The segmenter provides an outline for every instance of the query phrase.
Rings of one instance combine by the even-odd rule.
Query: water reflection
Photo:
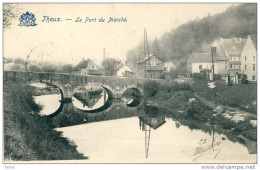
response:
[[[202,125],[195,128],[189,127],[190,120],[176,120],[172,115],[166,114],[162,114],[162,111],[155,107],[140,107],[134,108],[126,107],[122,102],[118,102],[117,105],[113,105],[109,111],[97,113],[84,113],[82,117],[86,117],[88,123],[80,125],[56,129],[63,132],[64,137],[67,137],[74,142],[78,146],[77,150],[90,158],[85,163],[256,163],[256,154],[249,154],[247,147],[243,144],[239,143],[237,139],[228,137],[211,126]],[[61,117],[62,123],[65,120]],[[195,120],[193,123],[198,124]],[[55,119],[62,115],[61,114]]]
[[[122,94],[122,98],[121,99],[124,103],[126,106],[130,107],[134,107],[138,106],[141,102],[142,98],[142,95],[140,90],[136,88],[130,88],[128,89]]]
[[[38,113],[42,116],[50,116],[54,114],[61,106],[62,95],[59,89],[55,86],[50,84],[40,83],[34,83],[29,85],[34,88],[33,92],[33,96],[35,103],[39,105],[41,108],[40,112]]]
[[[153,128],[155,130],[161,126],[165,123],[166,123],[165,118],[166,117],[146,117],[142,116],[144,117],[139,117],[139,125],[141,130],[145,132],[145,154],[146,158],[148,157],[149,149],[151,134],[151,128]]]
[[[104,88],[100,87],[94,87],[96,88],[91,87],[90,89],[86,88],[82,88],[77,90],[77,92],[75,92],[72,98],[72,102],[75,107],[81,110],[88,111],[92,111],[100,108],[105,105],[105,104],[108,100],[109,95],[108,94]]]

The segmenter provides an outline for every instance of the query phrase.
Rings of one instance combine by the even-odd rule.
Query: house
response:
[[[241,73],[247,75],[247,79],[250,81],[256,81],[257,79],[257,36],[255,35],[249,35],[247,39],[244,47],[241,54]]]
[[[206,78],[207,77],[212,80],[213,79],[212,72],[213,74],[212,67],[212,54],[210,53],[191,53],[189,59],[188,57],[187,65],[187,69],[189,74],[191,75],[195,73],[199,73],[206,74]],[[227,58],[221,55],[217,52],[213,54],[214,69],[214,73],[217,74],[225,75],[227,72]]]
[[[172,68],[173,70],[176,69],[176,65],[174,63],[170,62],[165,62],[164,65],[166,69],[166,72],[169,73]]]
[[[86,59],[82,59],[82,61],[73,68],[72,73],[73,74],[88,75],[95,75],[99,76],[103,74],[102,73],[101,71],[93,61],[89,59],[85,60]]]
[[[160,78],[160,76],[164,73],[166,69],[164,65],[164,61],[162,59],[155,55],[150,55],[149,57],[147,56],[144,60],[137,63],[137,74],[136,72],[137,77],[152,78],[156,79]]]
[[[241,38],[242,37],[234,37],[230,39],[219,38],[214,41],[212,45],[216,47],[217,47],[219,54],[220,55],[227,58],[227,66],[228,74],[232,76],[236,75],[241,73],[241,54],[243,49],[245,45],[246,40]]]
[[[117,71],[117,77],[133,77],[134,75],[134,74],[133,70],[129,67],[125,65],[121,66]]]

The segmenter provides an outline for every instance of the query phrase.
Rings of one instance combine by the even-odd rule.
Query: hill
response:
[[[241,5],[229,7],[225,12],[210,16],[210,15],[202,19],[198,19],[190,21],[187,23],[183,24],[167,33],[164,34],[161,38],[153,40],[153,41],[150,45],[150,49],[151,53],[159,56],[166,61],[171,61],[177,63],[177,66],[182,67],[184,66],[191,52],[202,52],[209,51],[209,46],[217,37],[230,38],[237,36],[244,38],[248,35],[252,34],[257,35],[257,4],[241,4]],[[128,62],[133,63],[139,61],[139,56],[137,55],[143,48],[143,44],[139,44],[137,47],[128,51],[127,58]]]

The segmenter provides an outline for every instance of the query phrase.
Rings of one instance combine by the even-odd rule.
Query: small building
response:
[[[134,75],[134,74],[133,70],[129,67],[125,65],[121,66],[117,71],[117,77],[133,77]]]
[[[92,75],[101,76],[102,74],[102,72],[101,71],[93,61],[89,59],[85,60],[86,59],[82,59],[82,61],[73,68],[72,73],[73,74],[88,75]]]
[[[199,73],[206,74],[206,78],[207,77],[212,80],[213,76],[209,74],[213,74],[212,69],[212,57],[211,53],[191,53],[189,59],[188,57],[187,65],[187,69],[190,75],[194,74],[195,73]],[[224,76],[227,72],[227,58],[217,53],[215,53],[214,55],[213,53],[214,70],[214,74],[220,74]]]
[[[155,55],[151,55],[145,59],[144,60],[137,63],[137,71],[136,75],[137,77],[152,78],[156,79],[160,78],[160,77],[164,72],[165,74],[166,69],[164,65],[164,60]]]
[[[247,79],[250,81],[256,81],[257,79],[257,36],[255,35],[249,35],[246,41],[246,43],[242,51],[241,56],[241,73],[247,75]]]

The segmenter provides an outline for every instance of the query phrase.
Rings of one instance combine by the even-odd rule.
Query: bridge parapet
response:
[[[64,93],[64,98],[68,98],[72,97],[73,93],[73,89],[79,86],[93,85],[94,86],[101,86],[105,87],[110,90],[113,94],[117,94],[119,97],[126,89],[133,88],[138,88],[141,92],[144,83],[151,80],[151,79],[140,78],[132,77],[121,77],[101,76],[97,76],[85,75],[87,76],[70,74],[58,73],[35,72],[28,72],[8,71],[4,71],[3,79],[6,80],[20,81],[26,84],[35,83],[48,83],[53,84],[60,88]],[[175,82],[172,80],[164,80],[152,79],[154,81],[156,81],[162,84],[170,84]]]

